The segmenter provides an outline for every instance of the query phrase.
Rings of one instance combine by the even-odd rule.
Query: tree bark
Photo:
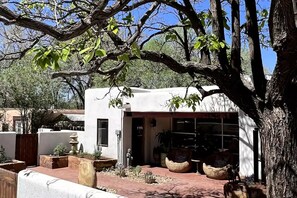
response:
[[[265,159],[265,169],[267,184],[267,197],[275,198],[279,197],[280,198],[287,197],[285,198],[293,197],[297,197],[297,147],[296,141],[297,133],[297,121],[296,116],[293,116],[291,112],[289,112],[283,108],[277,107],[279,108],[267,109],[264,112],[262,125],[260,128],[260,133],[261,135],[263,152]]]

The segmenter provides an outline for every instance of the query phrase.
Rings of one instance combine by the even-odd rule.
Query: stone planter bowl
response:
[[[227,168],[226,166],[217,168],[215,167],[209,166],[211,165],[205,165],[207,164],[203,163],[203,170],[205,174],[208,178],[220,180],[224,180],[228,179],[228,173]]]
[[[170,172],[182,173],[187,172],[191,169],[192,164],[191,159],[191,151],[188,149],[172,149],[168,154],[165,160],[165,163]]]

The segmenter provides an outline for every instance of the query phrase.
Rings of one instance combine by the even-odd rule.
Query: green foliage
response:
[[[97,147],[95,147],[93,154],[95,160],[99,160],[101,157],[102,153],[101,149],[100,149]]]
[[[101,57],[106,56],[106,51],[103,49],[98,48],[100,47],[101,41],[100,37],[98,37],[95,43],[95,45],[90,45],[92,46],[83,49],[78,53],[82,55],[83,55],[83,59],[84,63],[85,64],[89,63],[94,57],[95,56]]]
[[[122,54],[117,57],[119,61],[123,61],[127,63],[130,62],[130,58],[129,53],[124,53]]]
[[[147,171],[144,176],[145,182],[145,183],[150,184],[155,183],[156,182],[156,178],[155,177],[151,171]]]
[[[119,95],[115,98],[110,99],[109,103],[109,107],[117,108],[121,108],[123,105],[122,98],[125,97],[130,98],[134,96],[132,92],[132,89],[130,87],[124,86],[122,90],[121,89]]]
[[[115,174],[120,177],[126,177],[127,176],[126,169],[125,170],[124,165],[119,163],[118,165],[117,163],[115,170]]]
[[[5,149],[1,144],[0,149],[0,164],[3,163],[5,163],[10,161],[12,160],[8,157],[7,156],[5,150]]]
[[[140,49],[137,43],[135,41],[131,46],[131,51],[132,55],[134,55],[140,59],[141,59],[140,50]]]
[[[207,47],[210,51],[214,52],[215,51],[219,51],[221,49],[225,48],[227,46],[225,42],[219,41],[219,40],[216,35],[212,34],[208,35],[206,35],[200,36],[198,37],[195,44],[194,43],[194,48],[200,50],[205,47]]]
[[[134,170],[132,170],[134,175],[138,177],[139,177],[140,174],[142,170],[141,166],[137,165],[137,166],[132,169]]]
[[[67,147],[63,144],[61,143],[59,144],[55,147],[53,151],[54,153],[54,155],[58,156],[62,156],[66,155],[67,151]]]
[[[193,111],[196,111],[196,106],[200,104],[201,99],[199,95],[197,94],[191,94],[183,98],[179,96],[173,96],[168,102],[167,106],[171,108],[176,109],[180,108],[182,105],[186,105],[188,108],[192,108]]]
[[[123,105],[122,99],[120,98],[113,98],[109,100],[109,109],[110,107],[117,108],[121,108]]]
[[[34,62],[43,69],[45,69],[50,66],[52,67],[52,69],[56,70],[60,68],[59,63],[60,60],[66,60],[70,52],[66,48],[63,50],[59,50],[55,49],[51,46],[48,47],[38,47],[33,49],[32,51],[35,55],[33,59]]]
[[[171,32],[170,32],[166,34],[165,37],[165,41],[176,41],[177,39],[177,35],[175,33]]]
[[[117,21],[116,22],[115,18],[112,17],[112,19],[111,17],[108,23],[107,29],[110,31],[111,31],[116,34],[119,32]]]
[[[129,12],[128,15],[127,15],[121,20],[123,20],[127,23],[125,24],[131,24],[134,20],[134,18],[131,12]]]

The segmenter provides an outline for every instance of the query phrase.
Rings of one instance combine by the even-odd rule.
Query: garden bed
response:
[[[14,160],[10,161],[12,162],[1,163],[0,165],[0,169],[1,168],[17,173],[21,171],[22,170],[26,169],[26,165],[24,161]]]
[[[80,162],[81,159],[84,159],[92,161],[94,166],[97,172],[98,171],[102,171],[104,169],[112,167],[117,163],[117,160],[115,159],[110,158],[102,157],[98,160],[95,160],[83,158],[77,157],[79,156],[68,156],[68,167],[73,169],[77,169],[78,170]]]
[[[116,168],[106,169],[100,172],[99,174],[108,175],[118,177],[120,177],[125,180],[134,181],[141,183],[147,183],[145,180],[145,176],[147,172],[139,170],[142,172],[138,173],[135,172],[136,168],[134,167],[131,169],[123,169],[125,172],[126,173],[121,176],[119,174],[119,169]],[[169,177],[157,175],[152,174],[153,177],[155,182],[149,183],[155,185],[161,184],[165,184],[173,181],[173,179]]]
[[[40,155],[40,166],[52,169],[67,167],[68,165],[68,156],[62,156],[46,155]]]

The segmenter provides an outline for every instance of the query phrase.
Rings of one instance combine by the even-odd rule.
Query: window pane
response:
[[[97,122],[97,144],[101,146],[108,146],[108,119],[98,119]]]

